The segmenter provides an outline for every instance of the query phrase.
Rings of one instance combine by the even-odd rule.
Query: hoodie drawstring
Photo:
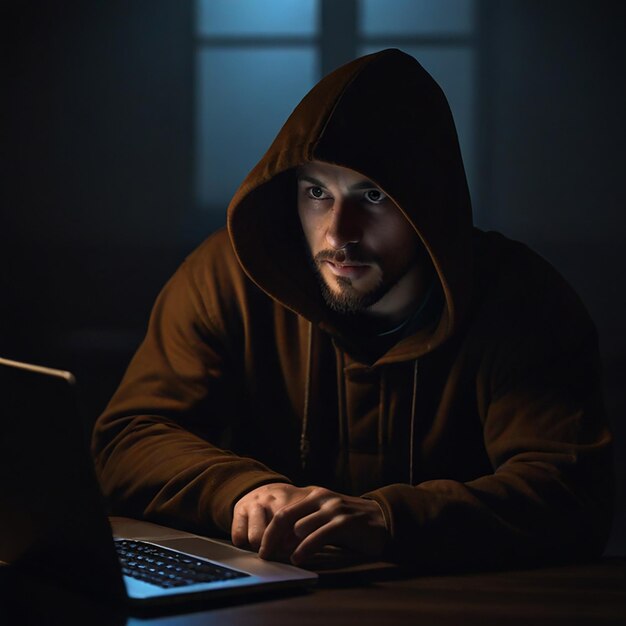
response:
[[[414,458],[415,436],[415,428],[417,389],[418,365],[419,362],[417,358],[414,362],[413,375],[412,394],[411,409],[410,428],[409,451],[409,484],[414,485]]]
[[[339,449],[341,456],[341,471],[344,477],[342,481],[345,488],[349,490],[351,483],[349,457],[349,436],[345,384],[345,358],[343,350],[339,350],[339,362],[337,370],[337,379],[339,434]]]
[[[389,439],[389,420],[384,420],[385,414],[387,383],[386,368],[381,368],[380,373],[379,396],[378,424],[377,441],[377,454],[378,476],[382,478],[384,469],[384,448]]]
[[[307,360],[305,386],[303,413],[303,417],[300,440],[300,457],[302,470],[305,470],[310,450],[310,442],[308,436],[309,417],[311,389],[312,365],[313,353],[312,347],[313,339],[313,324],[309,321],[308,326],[307,353]]]
[[[417,409],[417,394],[418,366],[419,360],[415,359],[413,367],[411,403],[409,430],[409,456],[408,481],[410,485],[414,485],[415,473],[415,425]],[[390,430],[391,426],[389,417],[385,420],[386,393],[387,391],[387,376],[385,370],[381,371],[378,436],[378,459],[379,473],[382,477],[384,457],[385,425],[387,430],[387,441],[390,436]]]

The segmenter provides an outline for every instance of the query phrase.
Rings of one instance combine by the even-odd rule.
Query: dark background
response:
[[[161,286],[189,251],[210,232],[210,223],[189,233],[189,224],[195,224],[193,203],[194,127],[193,7],[190,2],[155,0],[143,2],[21,2],[18,7],[2,8],[5,89],[2,122],[2,185],[0,231],[0,355],[74,370],[81,385],[81,404],[88,426],[105,405],[143,333],[151,305]],[[608,551],[626,553],[626,394],[624,380],[626,374],[625,213],[626,10],[623,2],[555,0],[479,1],[478,98],[477,132],[478,177],[473,200],[482,226],[524,241],[550,260],[577,289],[598,325],[606,382],[606,401],[616,440],[615,453],[618,488],[616,525]]]

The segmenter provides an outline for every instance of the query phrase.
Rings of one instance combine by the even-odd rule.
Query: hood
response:
[[[242,183],[228,207],[227,224],[234,250],[245,273],[268,295],[325,330],[334,332],[304,245],[297,212],[295,167],[309,161],[321,161],[353,169],[371,180],[394,201],[416,230],[431,258],[442,286],[445,302],[439,324],[427,339],[421,338],[418,345],[409,336],[392,349],[395,359],[414,358],[430,350],[452,335],[461,322],[469,306],[472,270],[472,222],[470,198],[453,118],[445,96],[435,81],[414,58],[396,49],[389,49],[356,59],[327,75],[308,93],[291,114],[267,152]]]

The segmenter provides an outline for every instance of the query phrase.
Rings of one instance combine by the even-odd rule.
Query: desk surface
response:
[[[626,558],[607,558],[593,563],[523,571],[437,576],[420,576],[390,580],[370,580],[348,576],[321,581],[321,586],[309,593],[285,596],[261,596],[242,605],[228,604],[215,607],[204,605],[186,613],[157,614],[149,617],[132,617],[81,596],[42,586],[35,588],[18,584],[5,567],[0,569],[0,623],[38,626],[50,624],[87,624],[91,626],[195,626],[199,625],[242,626],[340,626],[382,624],[422,626],[476,626],[556,625],[579,626],[626,625]]]

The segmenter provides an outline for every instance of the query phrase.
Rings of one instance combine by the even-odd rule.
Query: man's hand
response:
[[[315,486],[300,488],[285,483],[274,483],[259,487],[242,497],[235,505],[231,532],[233,543],[239,547],[247,547],[258,551],[261,558],[276,560],[290,559],[294,564],[302,564],[326,545],[332,545],[348,549],[375,558],[381,556],[388,535],[380,506],[374,501],[359,497],[348,496]]]

